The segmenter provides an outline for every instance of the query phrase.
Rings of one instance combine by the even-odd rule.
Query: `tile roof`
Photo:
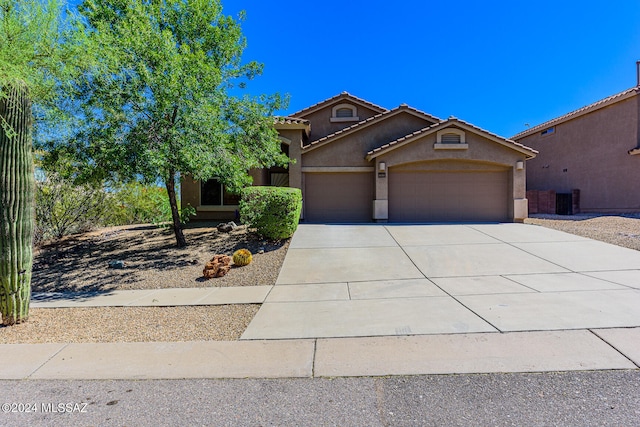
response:
[[[511,137],[511,139],[518,139],[529,135],[546,128],[572,119],[620,101],[634,95],[640,92],[640,86],[637,86],[613,95],[573,111],[566,114],[530,128]]]
[[[401,105],[391,110],[387,110],[384,112],[376,115],[352,125],[314,141],[303,147],[303,150],[311,148],[324,143],[331,139],[341,136],[362,126],[371,124],[373,122],[378,121],[401,111],[410,111],[416,114],[424,117],[429,120],[437,122],[441,122],[441,119],[402,103]]]
[[[352,99],[356,101],[369,107],[370,108],[379,112],[384,112],[388,109],[372,103],[361,98],[355,96],[343,90],[343,92],[339,94],[329,98],[305,108],[292,114],[293,117],[302,116],[310,113],[329,103],[336,101],[340,99]]]
[[[280,116],[275,116],[274,119],[274,123],[277,124],[309,124],[309,121],[305,119],[295,118],[296,117]]]
[[[512,140],[505,138],[453,116],[448,119],[439,121],[439,122],[409,134],[390,142],[367,153],[367,157],[368,159],[380,152],[385,151],[391,147],[405,143],[424,135],[432,133],[437,129],[446,127],[451,124],[458,124],[484,134],[495,139],[498,139],[506,143],[520,148],[530,152],[533,154],[537,154],[539,152],[532,148]]]
[[[368,152],[367,155],[370,156],[374,154],[387,149],[388,148],[401,143],[418,136],[426,133],[430,130],[439,126],[447,121],[442,121],[416,131],[383,145]]]

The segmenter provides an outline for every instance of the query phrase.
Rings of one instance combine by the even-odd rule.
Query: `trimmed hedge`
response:
[[[240,220],[251,228],[255,228],[258,234],[271,239],[281,239],[291,237],[297,228],[302,206],[302,195],[300,189],[285,187],[254,186],[245,188],[241,191],[240,210]]]

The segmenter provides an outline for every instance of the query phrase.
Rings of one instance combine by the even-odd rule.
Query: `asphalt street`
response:
[[[640,370],[473,375],[440,375],[424,376],[292,379],[90,381],[0,381],[1,426],[170,426],[177,425],[202,426],[526,426],[640,426]]]

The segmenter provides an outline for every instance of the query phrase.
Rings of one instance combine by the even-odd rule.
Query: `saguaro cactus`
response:
[[[32,119],[31,104],[27,87],[21,82],[15,82],[4,87],[0,99],[0,310],[3,325],[11,325],[25,321],[28,317],[31,292],[31,273],[33,258],[32,247],[33,233],[34,179],[32,152]]]

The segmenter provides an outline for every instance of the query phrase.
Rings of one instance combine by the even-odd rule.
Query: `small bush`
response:
[[[251,228],[255,228],[258,234],[271,239],[281,239],[291,237],[297,228],[302,206],[302,195],[300,189],[284,187],[264,187],[257,186],[244,188],[241,193],[240,210],[240,220]]]
[[[167,192],[165,188],[154,185],[146,185],[139,182],[129,182],[113,189],[109,213],[108,222],[113,225],[122,225],[148,223],[159,224],[172,221],[171,212]]]
[[[35,219],[34,242],[37,246],[48,239],[58,239],[70,234],[87,231],[94,227],[102,224],[108,214],[107,208],[110,195],[99,186],[85,185],[76,185],[54,173],[49,173],[46,179],[37,181],[35,192]]]

